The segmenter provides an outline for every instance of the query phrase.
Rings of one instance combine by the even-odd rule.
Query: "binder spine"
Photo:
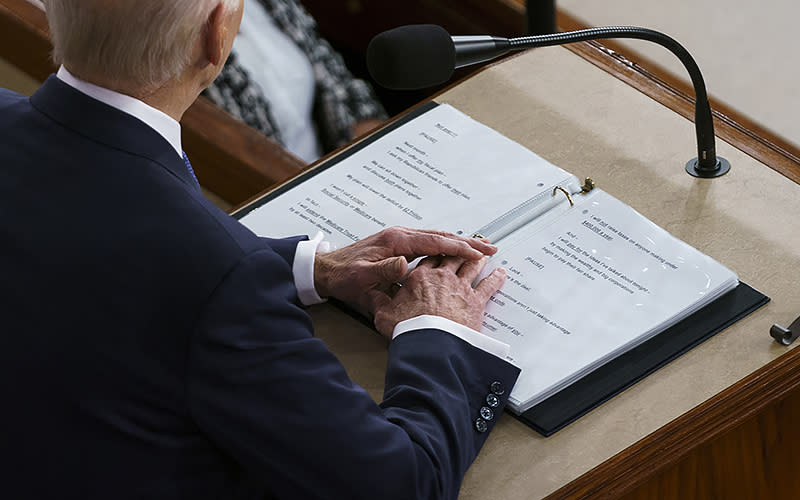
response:
[[[496,243],[513,232],[536,218],[558,204],[564,202],[566,198],[562,196],[554,196],[554,190],[562,190],[566,193],[576,194],[582,190],[576,186],[577,181],[574,177],[570,177],[544,190],[475,231],[474,234],[487,238],[494,243]]]

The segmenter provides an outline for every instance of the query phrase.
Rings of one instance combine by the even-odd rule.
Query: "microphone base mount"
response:
[[[719,177],[727,173],[730,169],[730,163],[725,159],[717,155],[715,166],[711,168],[699,166],[698,158],[694,158],[687,163],[685,168],[687,173],[695,177],[702,178],[714,178]]]

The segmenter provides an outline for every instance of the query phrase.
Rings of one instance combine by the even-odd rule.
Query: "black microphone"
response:
[[[372,39],[367,48],[367,64],[369,72],[378,84],[394,90],[413,90],[437,85],[446,82],[457,68],[494,59],[513,51],[585,41],[613,38],[629,38],[647,40],[664,46],[679,58],[689,73],[695,92],[695,122],[699,156],[686,163],[686,171],[696,177],[710,178],[721,176],[730,170],[729,162],[715,153],[715,140],[712,116],[702,75],[695,61],[685,48],[669,36],[650,29],[628,26],[616,26],[592,28],[568,32],[521,37],[512,39],[490,36],[450,36],[448,32],[438,25],[405,25],[382,33]]]

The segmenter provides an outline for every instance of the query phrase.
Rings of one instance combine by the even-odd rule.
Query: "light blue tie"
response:
[[[192,177],[199,186],[199,183],[194,172],[190,162],[185,152],[182,152],[182,157],[187,168]]]

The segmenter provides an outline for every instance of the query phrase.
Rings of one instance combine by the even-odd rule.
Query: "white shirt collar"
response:
[[[86,82],[75,77],[62,65],[58,71],[57,76],[60,80],[81,92],[93,98],[139,119],[156,131],[168,141],[176,151],[179,157],[183,156],[180,124],[170,116],[155,108],[135,98]]]

